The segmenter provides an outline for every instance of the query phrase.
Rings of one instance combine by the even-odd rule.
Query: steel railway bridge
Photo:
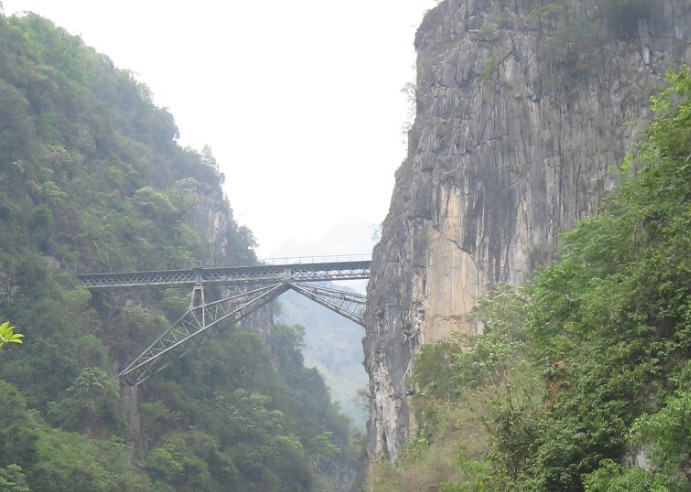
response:
[[[370,259],[366,255],[299,258],[265,261],[263,265],[211,268],[200,267],[180,270],[116,273],[102,273],[78,275],[80,282],[87,288],[93,291],[147,287],[191,287],[192,291],[190,305],[187,311],[118,375],[122,384],[137,386],[204,343],[229,324],[237,323],[254,311],[270,302],[288,290],[293,290],[315,301],[362,326],[366,297],[362,295],[342,290],[315,285],[315,282],[369,279],[370,271]],[[205,302],[204,285],[220,285],[229,288],[231,294],[223,299]]]

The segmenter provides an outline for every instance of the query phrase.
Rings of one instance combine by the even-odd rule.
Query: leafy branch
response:
[[[23,344],[22,339],[24,336],[23,334],[15,333],[14,332],[15,327],[11,325],[8,320],[0,325],[0,349],[6,344],[11,343]]]

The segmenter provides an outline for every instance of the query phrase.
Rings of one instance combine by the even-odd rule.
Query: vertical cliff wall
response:
[[[410,433],[409,399],[414,390],[407,382],[413,357],[421,344],[433,342],[454,331],[476,330],[466,319],[475,295],[504,281],[520,285],[535,266],[548,261],[558,234],[579,218],[593,213],[611,182],[611,168],[619,164],[635,138],[637,124],[627,124],[645,115],[650,96],[660,87],[666,70],[691,61],[691,6],[687,0],[611,0],[571,2],[539,0],[446,0],[427,14],[417,34],[417,116],[409,135],[408,157],[397,172],[390,211],[383,225],[381,242],[375,247],[366,316],[365,363],[371,382],[368,452],[371,458],[381,455],[394,459]]]

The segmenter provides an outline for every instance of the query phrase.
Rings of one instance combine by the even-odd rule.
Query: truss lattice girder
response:
[[[289,283],[291,289],[334,311],[339,314],[364,327],[364,313],[366,302],[366,296],[341,290],[311,285],[305,285],[293,282]]]
[[[160,337],[137,357],[129,366],[119,373],[120,380],[130,385],[138,385],[185,355],[211,338],[221,322],[237,323],[253,311],[265,305],[289,289],[288,283],[282,282],[239,294],[221,300],[192,307],[180,318]]]
[[[288,290],[291,289],[317,302],[339,314],[364,327],[363,317],[367,296],[341,290],[286,281],[274,284],[209,303],[203,303],[203,292],[197,293],[202,288],[197,284],[194,289],[192,304],[185,314],[181,317],[162,335],[136,358],[129,366],[119,373],[120,380],[130,385],[138,385],[212,338],[221,322],[237,323],[252,312],[270,302]],[[202,302],[195,306],[195,293]]]
[[[183,270],[119,273],[106,273],[77,275],[83,286],[91,290],[100,290],[152,286],[181,286],[203,284],[243,284],[274,283],[290,281],[299,282],[369,279],[371,261],[344,261],[283,265],[270,265],[214,268],[199,268]]]

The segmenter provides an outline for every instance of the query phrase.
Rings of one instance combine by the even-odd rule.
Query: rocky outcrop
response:
[[[381,455],[394,460],[410,433],[409,399],[414,390],[408,383],[413,357],[421,345],[447,336],[450,332],[478,330],[466,318],[476,295],[502,282],[522,284],[535,266],[548,261],[558,235],[580,218],[594,213],[612,180],[612,169],[620,163],[637,135],[636,119],[646,115],[650,95],[661,87],[666,70],[691,61],[691,6],[687,0],[626,1],[610,0],[573,2],[526,0],[446,0],[427,14],[417,34],[417,116],[409,135],[408,157],[397,172],[391,206],[374,253],[366,316],[365,363],[371,382],[368,452],[371,458]]]

